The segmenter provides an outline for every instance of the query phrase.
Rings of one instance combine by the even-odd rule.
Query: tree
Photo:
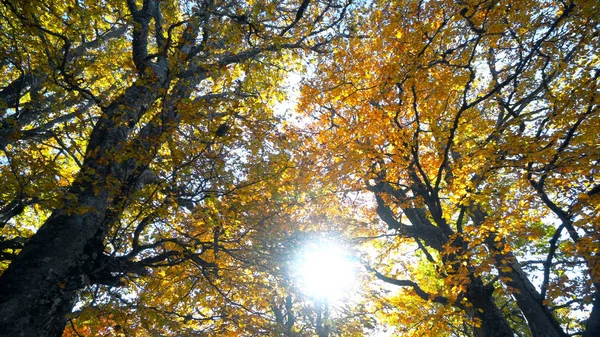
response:
[[[1,1],[0,150],[0,332],[11,336],[226,335],[363,336],[377,321],[404,336],[596,336],[600,334],[599,187],[598,31],[600,10],[594,1],[370,1],[238,1],[198,0],[169,3],[156,0],[45,2]],[[302,295],[292,275],[294,251],[323,232],[350,238],[367,273],[361,276],[362,303],[335,306]],[[311,78],[303,88],[299,109],[307,118],[295,123],[274,110],[286,93],[282,85],[290,71],[307,72]]]
[[[331,47],[328,57],[317,60],[315,74],[303,90],[301,110],[315,121],[309,125],[313,134],[310,153],[315,154],[323,181],[373,196],[372,210],[396,237],[378,244],[383,253],[377,263],[366,267],[377,279],[404,288],[396,300],[379,299],[389,313],[388,320],[406,334],[499,336],[525,335],[536,336],[599,335],[600,289],[598,274],[600,182],[597,131],[600,120],[598,88],[598,3],[582,1],[547,2],[485,1],[378,1],[346,23],[347,37]],[[432,325],[422,331],[416,319],[425,313]],[[404,254],[406,260],[419,260],[419,266],[398,262]],[[581,311],[590,317],[581,322]],[[410,247],[420,251],[410,255]]]
[[[135,327],[155,334],[179,330],[202,331],[204,321],[218,334],[218,319],[233,323],[239,319],[228,311],[245,306],[230,295],[217,276],[240,272],[221,265],[243,261],[244,254],[259,253],[242,249],[247,236],[278,215],[292,200],[273,201],[267,210],[265,198],[272,193],[288,194],[282,180],[270,179],[290,168],[289,157],[279,146],[287,141],[277,130],[278,121],[270,104],[282,98],[281,81],[304,51],[318,51],[333,38],[332,28],[339,23],[350,3],[333,1],[190,1],[166,2],[153,0],[46,2],[3,1],[1,6],[3,78],[0,82],[1,208],[3,273],[0,279],[0,331],[10,336],[60,336],[69,320],[73,330],[78,324],[75,316],[98,321],[97,334],[115,334]],[[113,322],[126,320],[134,312],[148,319],[128,321],[133,325],[125,327]],[[257,292],[265,284],[245,278],[247,291]],[[216,303],[195,308],[198,298]],[[268,303],[258,304],[252,310],[261,311]],[[231,325],[222,332],[243,328]],[[143,307],[129,302],[134,296]],[[170,324],[160,318],[170,316]],[[108,307],[119,310],[101,312]]]

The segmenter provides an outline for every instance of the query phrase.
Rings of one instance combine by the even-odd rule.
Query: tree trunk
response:
[[[584,332],[583,337],[596,337],[600,336],[600,283],[594,283],[594,287],[596,291],[592,305],[592,311],[587,321],[585,333]]]
[[[504,239],[499,239],[494,233],[490,233],[490,235],[486,238],[485,243],[493,257],[495,262],[495,266],[504,283],[515,290],[512,294],[516,300],[520,310],[526,318],[529,329],[532,333],[532,337],[565,337],[567,336],[558,322],[547,307],[543,303],[543,299],[520,266],[515,256],[509,251],[505,252],[503,248],[506,244]],[[475,224],[481,226],[487,216],[484,212],[475,208],[472,212],[472,218]]]
[[[33,237],[0,278],[0,329],[4,336],[32,336],[40,337],[61,336],[66,322],[66,316],[72,309],[76,296],[76,292],[88,283],[87,275],[93,260],[103,252],[93,251],[94,241],[98,239],[102,215],[92,211],[82,215],[67,215],[63,209],[54,212],[44,225]]]
[[[475,328],[478,337],[507,337],[514,336],[514,333],[506,319],[496,305],[492,295],[494,289],[486,287],[480,279],[476,278],[471,281],[467,288],[466,297],[473,306],[470,315],[481,322],[480,326]]]
[[[104,238],[106,231],[104,220],[109,203],[120,188],[116,182],[127,181],[128,173],[124,173],[115,157],[127,142],[133,126],[129,121],[137,122],[140,117],[158,96],[159,83],[135,84],[103,111],[103,115],[96,124],[90,138],[82,168],[64,199],[66,206],[55,210],[0,277],[0,331],[6,336],[33,336],[40,337],[61,336],[66,322],[66,315],[70,313],[76,299],[77,291],[90,284],[96,259],[102,256]]]
[[[498,308],[492,295],[494,289],[485,287],[482,280],[471,273],[469,276],[470,282],[464,295],[473,306],[468,315],[480,321],[481,326],[475,328],[478,337],[500,337],[513,336],[514,334],[506,319]],[[404,226],[404,230],[414,237],[424,241],[424,242],[439,252],[444,252],[444,246],[449,242],[448,237],[440,226],[436,226],[427,218],[427,214],[425,208],[404,208],[404,212],[412,224],[412,226]],[[379,205],[378,213],[383,220],[387,222],[389,226],[398,228],[403,225],[398,223],[394,223],[393,216],[390,215],[391,210],[383,206],[383,198],[375,197]],[[462,262],[456,257],[459,255],[466,255],[463,250],[463,254],[448,254],[443,259],[444,265],[452,265],[454,270],[460,270],[459,266]],[[456,240],[452,243],[461,251],[465,248],[461,240]],[[448,231],[450,227],[444,226]]]
[[[516,300],[519,308],[525,317],[533,337],[567,337],[567,335],[547,307],[543,304],[543,300],[541,296],[530,281],[525,273],[521,268],[515,256],[511,253],[500,253],[496,247],[495,236],[490,236],[486,241],[487,245],[494,256],[497,269],[505,284],[515,290],[512,294]],[[499,242],[503,243],[504,239]]]

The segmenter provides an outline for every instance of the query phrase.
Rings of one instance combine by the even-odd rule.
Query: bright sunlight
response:
[[[355,273],[356,265],[352,260],[350,255],[342,246],[331,240],[319,240],[315,242],[308,243],[301,253],[298,259],[298,276],[301,289],[308,295],[313,297],[318,300],[325,300],[331,303],[341,299],[347,291],[351,289],[355,279]]]

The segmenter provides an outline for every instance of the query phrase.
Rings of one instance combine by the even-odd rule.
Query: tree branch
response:
[[[425,301],[430,301],[444,305],[445,305],[451,302],[445,297],[437,295],[436,296],[429,294],[422,289],[418,284],[412,281],[408,280],[399,280],[388,277],[382,274],[371,267],[367,265],[364,266],[368,271],[373,273],[377,278],[387,283],[403,287],[411,287],[415,293]]]

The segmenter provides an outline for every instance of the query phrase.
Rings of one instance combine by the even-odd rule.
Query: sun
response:
[[[337,301],[343,298],[353,286],[356,277],[355,272],[356,268],[356,264],[347,250],[333,240],[319,240],[307,244],[302,251],[298,259],[298,265],[297,272],[301,290],[310,296],[318,300],[325,300],[330,303]]]

